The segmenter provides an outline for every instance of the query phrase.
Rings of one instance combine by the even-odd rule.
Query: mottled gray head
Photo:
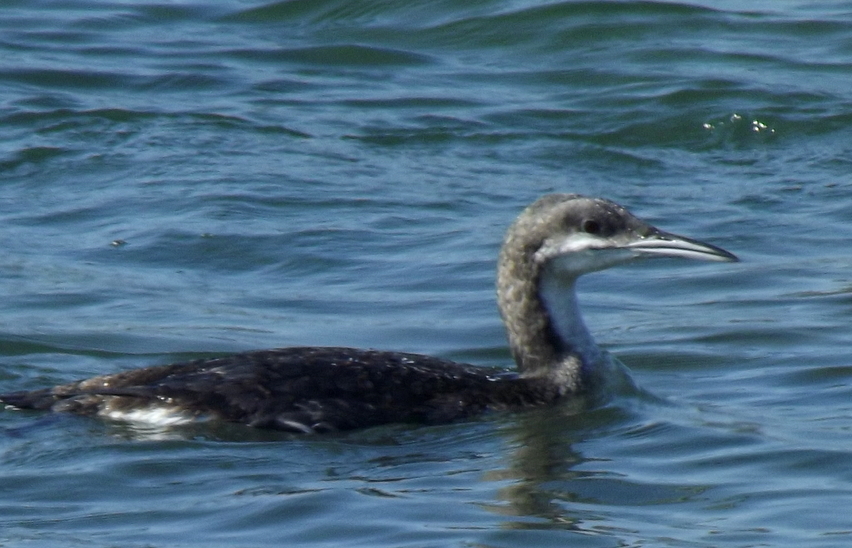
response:
[[[574,278],[583,274],[604,269],[644,257],[679,257],[710,261],[737,261],[736,257],[730,253],[712,245],[662,231],[640,220],[620,205],[604,199],[568,194],[552,194],[541,198],[527,208],[518,218],[507,233],[504,250],[508,260],[527,262],[535,271],[546,266],[556,274]]]
[[[574,302],[573,286],[577,276],[647,257],[678,257],[710,261],[737,261],[733,254],[712,245],[662,231],[640,220],[620,205],[607,200],[570,194],[554,194],[542,197],[524,210],[506,233],[498,265],[498,299],[515,359],[522,369],[531,370],[544,366],[579,344],[587,346],[594,345],[583,326]]]

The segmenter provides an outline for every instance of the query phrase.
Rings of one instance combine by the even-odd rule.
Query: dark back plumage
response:
[[[194,419],[216,419],[293,432],[324,432],[365,427],[392,422],[443,423],[462,419],[488,410],[517,408],[546,403],[557,397],[555,391],[542,382],[517,380],[503,370],[491,370],[422,355],[331,347],[295,347],[243,353],[235,355],[139,369],[97,377],[51,388],[3,395],[1,400],[14,407],[120,417],[144,406],[172,409]]]

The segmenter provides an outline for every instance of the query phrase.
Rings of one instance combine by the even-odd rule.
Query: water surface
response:
[[[626,364],[647,395],[619,397],[607,407],[575,413],[563,407],[439,427],[391,426],[338,436],[294,437],[227,426],[161,430],[8,410],[0,411],[0,543],[4,546],[482,546],[657,547],[846,546],[850,543],[852,387],[850,341],[852,242],[852,2],[546,2],[498,0],[417,2],[348,0],[120,2],[18,0],[0,5],[0,285],[0,389],[34,388],[137,366],[250,349],[303,344],[347,345],[425,353],[483,365],[511,364],[493,296],[494,261],[504,229],[524,206],[547,191],[577,192],[611,198],[658,226],[720,245],[744,259],[737,265],[654,262],[590,276],[579,285],[588,322],[601,344]]]

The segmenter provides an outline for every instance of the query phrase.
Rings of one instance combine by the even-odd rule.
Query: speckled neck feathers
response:
[[[564,392],[576,392],[583,388],[582,370],[583,366],[581,354],[572,347],[571,341],[564,340],[556,328],[541,296],[541,284],[545,275],[546,263],[535,258],[561,221],[553,208],[569,197],[553,195],[543,198],[527,208],[509,228],[504,239],[498,261],[497,290],[498,303],[509,341],[511,351],[519,369],[526,376],[547,376],[560,383]],[[573,280],[565,280],[566,297],[573,299]]]

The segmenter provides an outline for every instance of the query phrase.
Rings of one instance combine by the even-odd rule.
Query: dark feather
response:
[[[231,356],[139,369],[93,378],[48,389],[0,395],[0,400],[15,407],[92,414],[134,409],[144,405],[173,406],[193,416],[209,417],[261,427],[298,432],[320,432],[358,428],[391,422],[442,423],[454,421],[489,410],[514,408],[547,402],[557,397],[556,391],[542,383],[507,377],[502,370],[490,370],[421,355],[330,347],[296,347],[238,354]]]

